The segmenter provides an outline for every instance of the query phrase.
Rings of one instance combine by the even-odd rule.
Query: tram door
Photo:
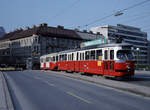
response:
[[[108,63],[108,49],[105,49],[104,52],[104,75],[108,75],[109,73],[109,69],[108,66],[109,68]]]
[[[49,57],[46,57],[46,67],[47,69],[50,68],[49,59]]]
[[[110,58],[110,62],[109,67],[110,65],[110,71],[111,73],[114,72],[114,50],[110,50],[109,52]]]
[[[79,56],[79,52],[76,53],[75,66],[75,71],[80,71],[80,67]]]
[[[112,50],[106,49],[108,50],[104,50],[104,60],[105,58],[104,63],[104,74],[108,75],[112,75],[112,73],[114,70],[114,50]]]

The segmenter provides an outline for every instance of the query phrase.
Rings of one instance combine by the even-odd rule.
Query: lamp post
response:
[[[138,48],[136,48],[137,52],[137,68],[139,64],[139,53],[140,49]]]
[[[122,11],[118,11],[113,15],[116,16],[120,16],[124,14]]]

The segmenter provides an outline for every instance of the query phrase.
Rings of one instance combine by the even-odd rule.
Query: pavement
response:
[[[2,72],[0,70],[0,110],[14,110],[14,109],[11,98],[7,85],[7,84]]]

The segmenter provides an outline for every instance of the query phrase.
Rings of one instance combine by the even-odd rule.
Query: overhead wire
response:
[[[72,8],[79,2],[82,0],[77,0],[75,1],[70,5],[66,8],[63,9],[50,18],[52,20],[53,20],[59,16],[64,14],[64,13],[68,11]]]
[[[147,16],[147,18],[150,17],[150,13],[146,14],[141,15],[143,16],[137,16],[131,19],[129,19],[121,21],[119,22],[136,22],[136,21],[145,19]]]
[[[95,20],[87,24],[77,26],[81,28],[82,27],[86,27],[90,25],[94,24],[98,22],[111,17],[115,15],[116,13],[116,12],[114,14],[114,12],[101,18]],[[146,3],[150,1],[150,0],[147,0],[143,1],[128,7],[118,11],[117,12],[123,12],[136,7]],[[72,26],[71,28],[73,28]]]
[[[144,28],[141,29],[145,30],[150,30],[150,25]]]

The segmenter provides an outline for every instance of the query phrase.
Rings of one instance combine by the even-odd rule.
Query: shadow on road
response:
[[[137,76],[130,78],[126,79],[122,79],[122,81],[134,82],[137,81],[135,82],[140,81],[138,82],[143,81],[150,81],[150,75],[149,77],[145,76]]]

